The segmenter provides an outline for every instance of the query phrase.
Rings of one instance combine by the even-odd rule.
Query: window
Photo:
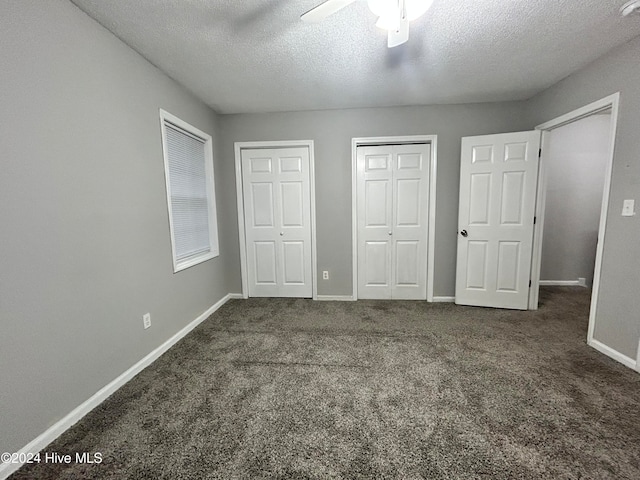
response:
[[[174,273],[219,255],[215,201],[212,146],[211,136],[199,130],[165,111],[160,111],[165,173]]]

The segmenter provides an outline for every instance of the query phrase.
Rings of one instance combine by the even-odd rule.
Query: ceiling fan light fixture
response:
[[[620,9],[620,14],[625,17],[630,15],[634,13],[640,13],[640,0],[633,0],[626,2]]]
[[[399,11],[399,4],[398,0],[368,0],[369,9],[379,18],[376,24],[377,27],[387,30],[391,30],[397,28],[400,14]],[[405,0],[405,6],[408,20],[411,21],[416,19],[425,14],[427,10],[431,7],[433,0]]]
[[[395,15],[384,16],[380,16],[377,21],[375,25],[379,28],[385,30],[393,30],[397,28],[399,23],[398,19],[399,15],[395,13]]]

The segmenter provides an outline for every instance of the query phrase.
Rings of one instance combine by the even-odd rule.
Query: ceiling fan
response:
[[[429,8],[434,0],[366,0],[370,9],[378,17],[377,26],[388,31],[388,47],[391,48],[402,44],[408,41],[409,33],[409,22],[423,15]],[[357,0],[327,0],[300,16],[303,21],[314,23],[322,20],[354,2]]]

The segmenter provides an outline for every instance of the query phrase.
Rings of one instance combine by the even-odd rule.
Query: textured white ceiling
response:
[[[618,11],[624,0],[436,0],[428,13],[411,24],[409,42],[393,49],[386,48],[386,34],[374,26],[376,19],[363,0],[358,1],[318,24],[303,23],[298,17],[323,0],[71,0],[75,4],[137,51],[220,113],[283,111],[379,106],[482,102],[527,99],[610,50],[640,34],[640,14],[622,18]]]

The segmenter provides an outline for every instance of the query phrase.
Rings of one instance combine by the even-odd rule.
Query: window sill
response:
[[[207,252],[207,253],[195,257],[189,258],[179,262],[174,263],[174,273],[177,273],[181,271],[204,262],[213,258],[217,257],[219,254],[216,252]]]

